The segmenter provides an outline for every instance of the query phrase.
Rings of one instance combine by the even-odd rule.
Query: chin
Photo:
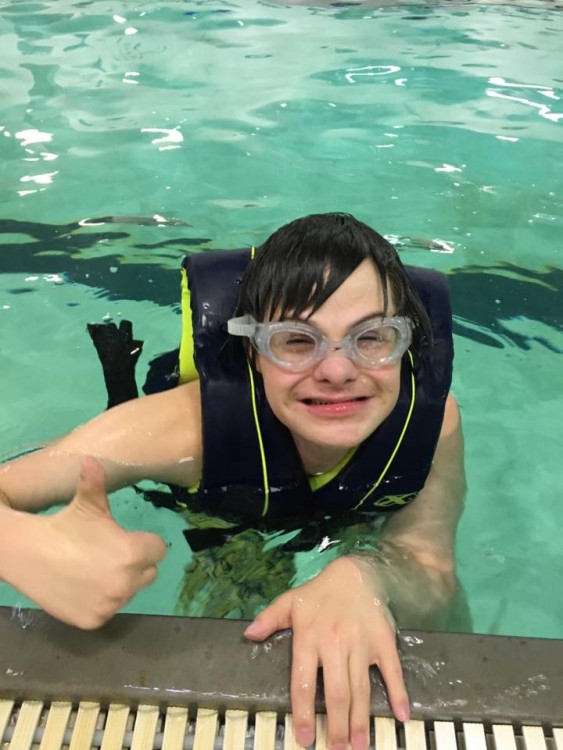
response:
[[[327,448],[349,450],[359,445],[371,434],[370,430],[361,429],[347,430],[336,430],[333,428],[326,429],[317,431],[313,430],[305,434],[301,433],[301,437],[309,443],[323,448]]]

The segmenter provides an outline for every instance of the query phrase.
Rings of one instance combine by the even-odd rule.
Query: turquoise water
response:
[[[259,2],[107,3],[106,2],[5,2],[0,11],[0,85],[3,96],[0,117],[0,368],[3,393],[0,454],[7,455],[65,431],[104,409],[105,395],[96,355],[83,329],[89,320],[130,318],[146,344],[139,375],[152,355],[177,345],[179,328],[176,269],[183,252],[257,244],[281,223],[311,211],[348,210],[398,242],[404,260],[449,272],[455,313],[457,357],[453,388],[463,410],[470,489],[458,541],[458,567],[478,632],[563,637],[563,598],[557,595],[563,567],[560,554],[562,411],[560,364],[563,351],[560,254],[563,213],[561,181],[563,104],[559,43],[563,21],[555,11],[487,5],[322,8]],[[157,584],[131,602],[129,611],[173,612],[188,552],[177,516],[148,506],[131,490],[114,497],[115,517],[129,528],[147,528],[163,534],[171,544]],[[301,578],[326,560],[316,552],[298,555]],[[24,599],[3,585],[1,602],[20,605]]]

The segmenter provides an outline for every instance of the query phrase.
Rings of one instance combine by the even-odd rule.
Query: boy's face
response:
[[[350,448],[360,444],[379,426],[392,411],[398,399],[400,384],[400,362],[376,368],[359,365],[350,359],[340,350],[335,350],[305,372],[291,372],[280,368],[258,353],[255,366],[262,373],[266,396],[274,414],[291,432],[306,470],[322,471],[332,467]],[[314,314],[304,320],[317,328],[334,341],[340,341],[354,325],[368,317],[382,315],[384,308],[383,290],[380,278],[373,263],[366,259]],[[390,316],[395,314],[393,298],[389,298],[389,308],[386,312]]]

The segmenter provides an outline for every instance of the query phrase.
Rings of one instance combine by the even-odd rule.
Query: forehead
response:
[[[335,291],[315,312],[308,315],[306,310],[302,317],[307,318],[313,323],[321,325],[324,319],[344,319],[352,324],[366,317],[390,313],[393,309],[393,301],[390,291],[385,295],[381,277],[372,261],[366,259],[349,275]]]

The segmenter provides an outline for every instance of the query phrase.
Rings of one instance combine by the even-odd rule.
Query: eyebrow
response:
[[[378,318],[381,319],[385,317],[392,317],[397,314],[395,313],[391,315],[388,310],[387,313],[382,310],[379,311],[375,311],[368,314],[357,320],[349,326],[347,330],[349,330],[369,320]],[[286,320],[291,321],[305,323],[311,325],[321,331],[320,327],[308,318],[298,317],[300,318],[289,318]]]

